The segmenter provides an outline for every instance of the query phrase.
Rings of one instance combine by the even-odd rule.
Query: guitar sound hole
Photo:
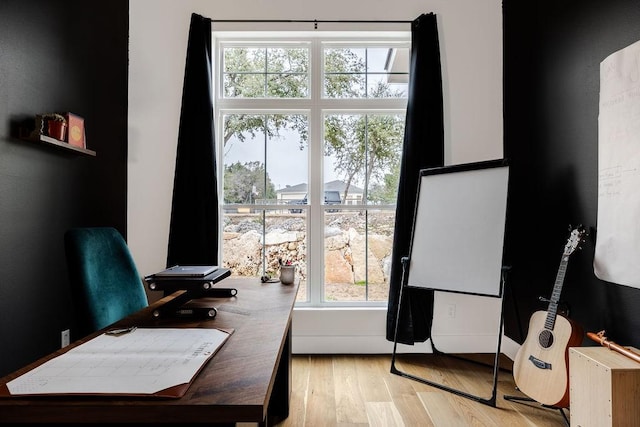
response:
[[[540,345],[544,348],[548,348],[552,345],[553,341],[553,336],[551,332],[547,330],[543,330],[539,335],[539,341]]]

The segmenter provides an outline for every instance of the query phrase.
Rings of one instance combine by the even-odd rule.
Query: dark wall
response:
[[[126,237],[128,17],[128,1],[90,2],[79,0],[3,0],[0,4],[0,272],[0,375],[4,375],[60,347],[61,330],[71,329],[72,339],[76,339],[63,244],[63,234],[69,227],[107,225],[117,227]],[[97,157],[88,157],[17,139],[17,124],[41,112],[74,112],[85,119],[87,147],[97,152]]]
[[[590,332],[605,330],[609,339],[624,345],[640,346],[640,290],[599,280],[594,274],[593,263],[597,230],[599,71],[600,62],[612,53],[640,40],[640,4],[635,0],[561,0],[528,2],[505,0],[503,4],[504,16],[505,116],[505,155],[511,162],[511,184],[507,226],[506,259],[512,267],[505,297],[505,333],[516,341],[523,342],[527,332],[529,318],[534,311],[547,309],[548,303],[538,301],[539,296],[550,298],[563,251],[569,235],[569,227],[584,224],[591,232],[581,251],[571,254],[560,299],[570,308],[570,316]],[[584,345],[598,345],[585,336]]]

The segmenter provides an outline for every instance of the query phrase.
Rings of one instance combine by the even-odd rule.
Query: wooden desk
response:
[[[233,328],[234,332],[215,356],[204,366],[182,398],[166,399],[152,397],[88,396],[10,396],[0,398],[0,422],[39,422],[92,423],[96,422],[213,423],[258,422],[265,426],[288,417],[291,388],[291,321],[298,285],[283,285],[279,283],[261,283],[258,278],[244,279],[227,278],[219,286],[238,288],[238,296],[229,298],[206,298],[207,302],[218,308],[215,319],[154,318],[152,314],[155,309],[177,297],[184,291],[178,291],[111,326],[170,327],[204,327]],[[102,333],[99,331],[0,379],[0,387],[6,392],[6,383],[50,359]]]

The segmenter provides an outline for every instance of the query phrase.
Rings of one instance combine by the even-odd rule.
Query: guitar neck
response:
[[[547,315],[545,323],[545,329],[549,330],[553,330],[557,314],[558,305],[567,268],[569,256],[565,253],[562,257],[558,271],[547,311]]]

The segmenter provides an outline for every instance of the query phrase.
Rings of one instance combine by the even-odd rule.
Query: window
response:
[[[339,305],[384,305],[387,300],[395,211],[408,83],[409,35],[399,34],[360,37],[356,33],[347,38],[329,33],[297,34],[289,33],[285,36],[264,32],[258,37],[215,33],[215,100],[223,210],[221,249],[223,265],[237,276],[278,277],[280,264],[293,264],[300,284],[297,304],[316,306]]]

